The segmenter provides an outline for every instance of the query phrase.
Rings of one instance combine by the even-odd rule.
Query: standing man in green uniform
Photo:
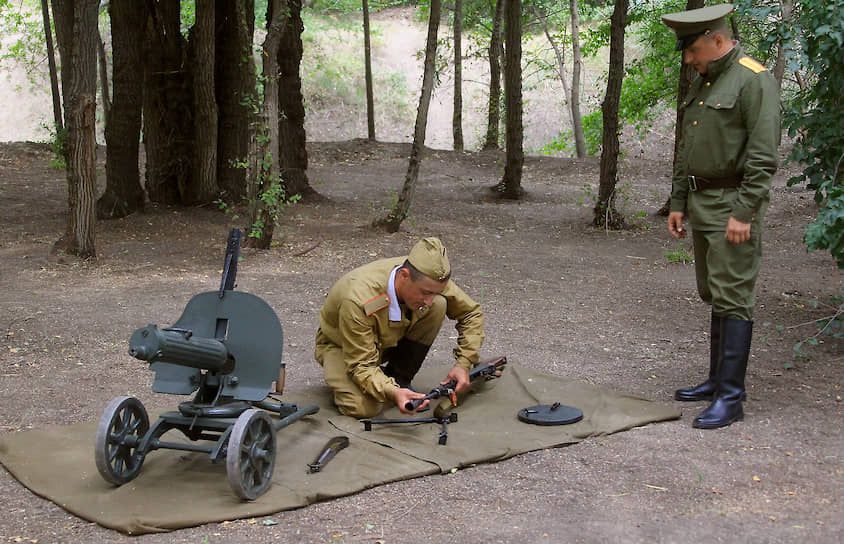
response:
[[[723,427],[743,418],[742,403],[745,397],[745,376],[751,343],[756,282],[761,256],[763,222],[768,203],[772,177],[778,166],[778,145],[780,141],[780,108],[778,84],[764,66],[747,56],[740,45],[732,39],[725,19],[733,10],[732,3],[663,15],[663,22],[675,31],[684,62],[693,66],[698,73],[681,107],[684,111],[681,136],[677,152],[668,220],[669,233],[677,239],[686,237],[684,222],[687,218],[693,234],[697,286],[702,299],[712,307],[709,378],[698,386],[675,391],[675,399],[682,401],[712,400],[711,404],[694,420],[693,427],[707,429]]]
[[[456,380],[456,393],[462,393],[469,385],[468,370],[479,361],[479,353],[484,337],[482,312],[479,305],[450,280],[451,269],[445,249],[439,239],[430,236],[415,244],[408,256],[378,260],[348,272],[329,291],[319,317],[320,326],[316,336],[315,359],[323,366],[325,381],[333,389],[335,403],[341,413],[358,418],[372,417],[382,410],[385,403],[394,403],[405,413],[404,403],[426,396],[409,388],[411,380],[419,370],[446,316],[456,321],[457,345],[453,351],[455,362],[445,381]],[[427,400],[417,410],[428,406]]]

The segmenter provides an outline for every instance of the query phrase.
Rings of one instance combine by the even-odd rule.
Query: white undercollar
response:
[[[389,312],[388,316],[390,321],[397,322],[402,320],[402,314],[398,299],[395,290],[395,276],[398,270],[402,266],[396,266],[391,272],[388,283],[388,296],[390,301]]]

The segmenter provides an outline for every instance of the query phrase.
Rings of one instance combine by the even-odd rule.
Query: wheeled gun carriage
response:
[[[125,396],[117,397],[108,404],[98,426],[95,442],[95,464],[105,480],[120,486],[137,476],[148,453],[158,448],[207,453],[215,464],[225,458],[227,477],[233,491],[242,499],[253,500],[269,489],[276,458],[276,431],[318,410],[316,405],[303,406],[267,400],[273,381],[278,380],[275,390],[280,393],[284,375],[282,327],[273,309],[259,297],[234,290],[241,233],[235,229],[229,234],[220,290],[195,295],[188,303],[179,319],[171,327],[160,329],[154,324],[136,330],[130,338],[129,354],[148,363],[155,374],[153,392],[186,395],[198,391],[192,400],[179,404],[177,411],[163,413],[151,428],[145,407],[137,398]],[[194,443],[170,442],[160,439],[172,429],[178,430]],[[279,414],[276,422],[269,413]]]

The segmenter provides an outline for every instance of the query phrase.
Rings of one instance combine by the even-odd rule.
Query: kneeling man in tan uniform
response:
[[[456,380],[458,395],[469,386],[468,370],[479,361],[479,351],[484,339],[483,316],[480,306],[450,280],[451,270],[446,251],[439,239],[430,237],[419,241],[407,256],[379,260],[347,272],[330,290],[320,313],[320,326],[316,336],[315,359],[323,366],[325,380],[334,392],[334,401],[341,413],[358,418],[372,417],[381,411],[386,402],[394,403],[406,414],[405,403],[425,396],[409,388],[411,381],[419,370],[446,316],[456,321],[457,345],[453,351],[455,362],[445,381]],[[419,409],[427,407],[427,400]]]

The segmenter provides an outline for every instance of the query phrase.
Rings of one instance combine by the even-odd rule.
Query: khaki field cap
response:
[[[407,260],[418,270],[430,278],[442,282],[449,278],[450,270],[450,265],[446,254],[446,250],[439,239],[435,237],[428,237],[417,242],[411,250]]]
[[[733,4],[727,3],[718,5],[663,15],[661,20],[675,31],[677,39],[676,51],[680,51],[692,45],[697,38],[714,30],[727,30],[727,25],[725,17],[734,11]]]

